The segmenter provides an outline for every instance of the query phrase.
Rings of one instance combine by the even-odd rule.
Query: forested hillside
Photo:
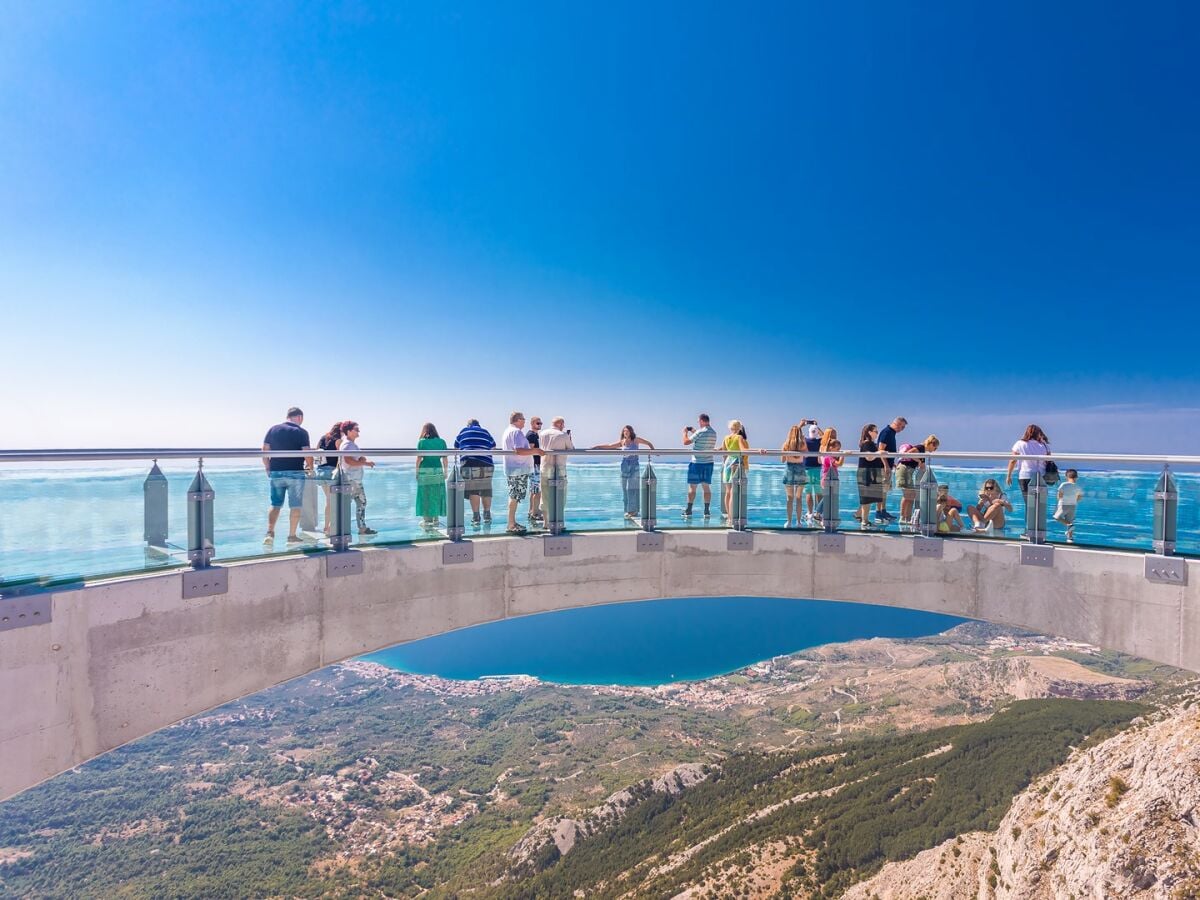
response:
[[[904,859],[966,831],[995,829],[1014,797],[1039,774],[1063,763],[1072,747],[1109,735],[1146,708],[1133,702],[1108,701],[1036,700],[1018,702],[983,723],[846,743],[835,751],[813,750],[791,754],[744,753],[731,756],[710,779],[677,795],[652,794],[632,808],[616,827],[581,841],[567,856],[551,862],[536,878],[502,887],[494,896],[515,900],[572,898],[580,891],[589,898],[619,897],[635,888],[638,897],[670,897],[719,873],[726,890],[748,871],[759,847],[782,846],[793,861],[782,875],[779,895],[833,897],[889,860]]]

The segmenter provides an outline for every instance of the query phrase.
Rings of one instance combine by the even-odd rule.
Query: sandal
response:
[[[506,528],[506,533],[514,535],[526,535],[528,530],[519,524]]]

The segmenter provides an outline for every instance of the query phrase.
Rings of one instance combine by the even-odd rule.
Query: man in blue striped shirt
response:
[[[484,524],[491,524],[492,481],[494,470],[493,458],[486,454],[463,455],[460,464],[462,477],[465,483],[464,491],[472,510],[472,524],[477,528],[480,524],[480,507],[482,502],[482,520]],[[492,435],[480,425],[478,419],[470,419],[466,425],[458,434],[454,443],[454,449],[474,451],[496,449],[496,444]]]

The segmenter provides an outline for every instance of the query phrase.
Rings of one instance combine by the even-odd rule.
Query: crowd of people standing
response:
[[[518,519],[522,502],[530,528],[545,525],[543,478],[555,477],[561,503],[566,501],[567,457],[551,453],[576,449],[564,418],[557,415],[545,429],[542,420],[514,410],[499,443],[477,418],[469,419],[449,446],[433,423],[424,423],[417,438],[415,512],[426,530],[437,530],[446,511],[447,450],[455,449],[474,528],[491,524],[495,463],[491,451],[502,449],[507,500],[506,533],[520,536],[530,530]],[[332,485],[339,468],[350,491],[358,534],[368,536],[378,533],[366,523],[367,500],[362,473],[375,465],[359,449],[360,426],[356,421],[337,421],[321,436],[312,456],[263,456],[271,495],[265,544],[274,542],[276,525],[285,501],[289,507],[288,545],[305,542],[298,532],[304,490],[310,478],[320,484],[325,497],[325,534],[330,534]],[[881,429],[871,422],[862,425],[856,455],[857,520],[864,531],[899,521],[903,527],[916,525],[920,473],[942,444],[933,433],[915,445],[899,439],[909,422],[899,415]],[[845,465],[846,455],[836,429],[806,418],[791,426],[780,450],[787,528],[823,525],[831,472]],[[681,443],[693,451],[687,467],[685,520],[695,516],[696,497],[701,496],[703,518],[712,517],[712,482],[718,476],[721,517],[730,517],[734,485],[745,479],[752,453],[764,454],[766,450],[752,448],[744,425],[737,418],[728,422],[728,433],[720,440],[707,413],[699,413],[696,425],[683,427]],[[984,480],[975,503],[965,505],[942,483],[937,492],[936,517],[938,530],[947,534],[969,529],[990,533],[1003,528],[1014,507],[996,478]],[[1048,485],[1059,481],[1046,432],[1031,423],[1013,446],[1004,484],[1011,487],[1014,471],[1023,498],[1039,473]],[[594,445],[592,449],[628,451],[620,460],[620,482],[624,516],[628,521],[638,518],[641,475],[640,449],[655,450],[655,445],[627,424],[614,442]],[[283,422],[268,429],[262,451],[306,451],[312,449],[302,410],[292,406]],[[1076,508],[1082,495],[1076,470],[1068,469],[1059,491],[1054,518],[1066,527],[1068,542],[1073,540]],[[891,489],[900,490],[898,517],[886,508]],[[719,477],[715,469],[718,452],[722,456]]]

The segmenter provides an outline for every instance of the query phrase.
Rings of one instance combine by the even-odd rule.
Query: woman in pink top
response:
[[[823,442],[825,452],[821,457],[821,477],[822,495],[818,503],[814,523],[818,527],[823,527],[823,519],[826,514],[826,499],[828,495],[828,486],[831,468],[843,466],[845,459],[839,452],[842,448],[842,444],[835,436]],[[836,518],[838,511],[833,509],[832,513]]]

